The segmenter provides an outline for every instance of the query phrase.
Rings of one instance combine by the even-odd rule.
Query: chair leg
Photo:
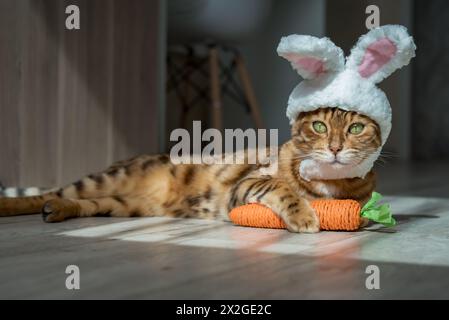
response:
[[[212,114],[212,126],[218,130],[222,131],[222,110],[221,91],[220,74],[219,55],[217,47],[212,47],[209,51],[209,58],[210,80],[211,90]]]
[[[235,59],[238,74],[242,84],[246,98],[250,107],[251,113],[252,116],[257,128],[264,128],[262,118],[260,112],[260,108],[256,98],[250,78],[249,74],[243,59],[240,54],[236,54]]]

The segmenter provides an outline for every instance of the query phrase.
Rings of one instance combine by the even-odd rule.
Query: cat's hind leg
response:
[[[148,205],[144,211],[141,199],[137,198],[129,198],[118,196],[107,197],[90,199],[63,199],[65,198],[54,199],[46,202],[42,209],[42,217],[45,222],[60,222],[68,219],[82,217],[135,217],[156,215],[152,212],[148,212]]]

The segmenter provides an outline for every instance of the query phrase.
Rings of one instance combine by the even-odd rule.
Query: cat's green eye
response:
[[[323,122],[319,121],[314,121],[313,123],[313,127],[316,132],[322,134],[327,132],[327,128],[325,124]]]
[[[353,123],[349,128],[349,132],[352,134],[359,134],[363,131],[364,127],[365,126],[361,123]]]

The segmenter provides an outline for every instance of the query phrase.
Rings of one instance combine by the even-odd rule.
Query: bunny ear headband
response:
[[[396,70],[408,64],[415,55],[416,47],[406,28],[398,25],[385,25],[371,30],[360,38],[345,61],[342,49],[336,46],[330,39],[301,35],[292,35],[282,38],[277,49],[278,54],[289,61],[293,67],[304,80],[293,90],[288,100],[287,115],[291,123],[295,121],[299,113],[311,111],[324,107],[336,107],[350,111],[354,111],[367,116],[376,121],[381,131],[382,146],[386,141],[391,129],[391,108],[385,93],[380,89],[376,85]],[[369,171],[380,153],[380,149],[373,157],[351,172],[326,168],[321,168],[319,173],[308,175],[301,173],[308,180],[314,178],[328,179],[362,177]]]

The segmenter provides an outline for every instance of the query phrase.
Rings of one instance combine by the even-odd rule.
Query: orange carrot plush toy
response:
[[[320,226],[321,230],[339,230],[350,231],[359,229],[362,222],[362,217],[382,224],[388,227],[396,225],[396,223],[387,204],[379,205],[376,203],[382,198],[379,193],[373,192],[371,199],[361,208],[358,202],[354,200],[340,200],[328,199],[311,201],[311,205],[315,210],[320,221]],[[286,228],[285,224],[281,218],[269,208],[263,205],[255,203],[252,203],[234,208],[229,214],[231,221],[238,225],[251,227],[268,228]]]

